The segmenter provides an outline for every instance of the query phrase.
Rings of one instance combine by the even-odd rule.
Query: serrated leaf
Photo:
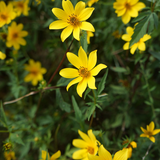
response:
[[[0,101],[0,121],[3,125],[4,127],[8,128],[7,119],[3,108],[2,101]]]
[[[100,95],[103,90],[104,90],[107,76],[108,74],[108,70],[107,68],[106,72],[100,82],[98,86],[98,93],[97,91],[98,95]]]
[[[75,99],[73,95],[72,98],[72,102],[75,113],[75,116],[77,120],[81,121],[82,119],[82,114],[81,110],[80,110],[78,105],[77,104],[76,100]]]

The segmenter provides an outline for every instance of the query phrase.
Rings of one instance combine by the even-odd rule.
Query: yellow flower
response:
[[[48,155],[48,160],[55,160],[61,156],[61,153],[59,149],[56,153],[54,153],[50,158],[49,152]],[[46,160],[47,156],[47,152],[43,150],[42,151],[42,159],[40,160]]]
[[[25,64],[25,70],[29,71],[29,72],[24,79],[25,83],[26,82],[32,81],[32,85],[36,86],[38,82],[39,81],[43,80],[43,74],[47,73],[46,72],[46,69],[45,68],[41,68],[41,63],[39,62],[34,62],[34,60],[30,59],[29,62],[29,64]]]
[[[90,7],[95,3],[99,1],[100,0],[89,0],[87,3],[88,6]]]
[[[88,159],[91,160],[112,160],[112,155],[109,153],[111,152],[109,152],[105,149],[103,145],[102,144],[99,148],[98,152],[98,156],[95,156],[88,154]],[[126,148],[125,150],[121,150],[115,153],[114,158],[113,156],[113,160],[127,160],[127,157],[128,151]]]
[[[6,58],[6,54],[5,54],[0,51],[0,59],[3,60]]]
[[[122,35],[120,34],[118,30],[115,31],[111,34],[116,38],[118,39],[121,38]]]
[[[21,23],[17,25],[16,22],[12,22],[11,26],[9,27],[8,28],[8,34],[7,41],[6,43],[7,47],[11,47],[13,46],[17,51],[20,47],[20,45],[24,45],[22,46],[26,45],[26,41],[22,38],[28,35],[28,32],[26,31],[21,30],[23,29],[23,24],[21,24]]]
[[[26,16],[28,16],[28,12],[30,9],[28,6],[29,0],[18,0],[20,1],[16,1],[12,2],[14,7],[15,7],[15,11],[17,14],[17,16],[20,16],[22,14]]]
[[[90,44],[90,37],[93,37],[94,35],[91,31],[87,31],[87,43]]]
[[[78,56],[70,52],[67,53],[67,57],[70,63],[76,67],[78,69],[71,68],[67,68],[63,69],[60,71],[60,75],[65,78],[76,78],[70,82],[67,86],[67,91],[73,85],[77,83],[78,83],[77,88],[77,92],[80,97],[82,97],[82,95],[85,90],[87,86],[87,84],[90,89],[96,89],[95,82],[95,78],[92,76],[95,76],[103,69],[107,67],[106,65],[102,64],[100,64],[95,67],[95,66],[97,62],[97,50],[91,52],[89,56],[89,58],[87,58],[87,54],[85,52],[81,46],[78,52]]]
[[[11,151],[9,152],[4,152],[4,156],[6,160],[12,160],[16,159],[15,154],[15,152]]]
[[[136,43],[134,44],[130,47],[131,51],[130,49],[131,54],[135,54],[133,53],[135,52],[137,48],[141,51],[145,51],[146,49],[145,43],[143,43],[151,38],[151,36],[147,34],[146,34]],[[129,44],[132,38],[131,38],[134,32],[134,29],[131,27],[127,27],[126,32],[128,33],[123,35],[122,34],[122,39],[126,41],[128,41],[123,45],[123,49],[125,50],[128,50],[129,48]]]
[[[155,125],[153,121],[152,122],[151,121],[149,125],[147,125],[147,130],[142,127],[141,128],[142,132],[145,132],[141,134],[140,137],[146,137],[150,139],[153,143],[155,142],[155,138],[152,136],[158,134],[160,131],[160,129],[156,129],[154,130]]]
[[[79,139],[74,139],[72,143],[75,147],[80,148],[82,149],[79,150],[74,152],[72,156],[73,159],[77,159],[88,160],[88,153],[90,153],[92,155],[96,155],[98,151],[98,145],[100,144],[96,139],[95,135],[92,132],[92,130],[88,130],[88,135],[79,130],[78,131],[79,134],[83,140]]]
[[[66,28],[62,31],[61,35],[61,39],[63,43],[64,42],[66,38],[70,36],[73,31],[73,37],[79,41],[80,39],[80,30],[83,30],[90,31],[94,32],[95,30],[91,23],[85,21],[91,16],[91,15],[94,9],[95,8],[88,7],[90,8],[85,8],[85,3],[81,1],[76,4],[75,9],[70,1],[71,0],[63,0],[62,2],[62,6],[64,10],[57,8],[53,8],[52,11],[59,20],[53,22],[49,25],[49,29],[61,29]]]
[[[16,17],[16,13],[13,11],[13,7],[12,4],[8,4],[8,6],[6,6],[6,4],[2,1],[0,1],[0,27],[1,27],[6,24],[9,24],[11,21],[12,20]]]
[[[4,32],[0,32],[0,38],[4,41],[8,40],[7,39],[7,34]]]
[[[113,8],[116,9],[115,12],[115,14],[116,12],[118,17],[122,16],[122,20],[124,24],[126,24],[130,21],[131,17],[137,17],[138,15],[138,11],[139,11],[146,6],[145,5],[145,4],[141,2],[137,2],[140,0],[115,0],[117,1],[113,3]]]
[[[128,157],[126,158],[131,158],[132,154],[132,147],[135,148],[137,148],[137,143],[134,141],[129,142],[129,140],[124,140],[126,141],[123,141],[122,145],[123,143],[123,145],[128,143],[128,146],[125,148],[122,149],[128,149]]]

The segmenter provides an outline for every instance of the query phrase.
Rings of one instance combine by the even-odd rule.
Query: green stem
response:
[[[0,133],[9,132],[8,130],[0,130]]]

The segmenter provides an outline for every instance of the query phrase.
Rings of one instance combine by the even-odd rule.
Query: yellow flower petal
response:
[[[81,149],[79,150],[74,152],[72,156],[73,159],[81,159],[85,157],[87,157],[87,152],[88,154],[87,149]]]
[[[121,150],[115,153],[113,160],[127,160],[128,158],[128,149],[124,149],[126,150]]]
[[[154,129],[155,125],[153,121],[151,121],[148,127],[148,124],[147,127],[147,131],[152,132]]]
[[[127,24],[130,20],[131,18],[129,13],[128,12],[127,10],[123,16],[122,15],[122,20],[124,24]]]
[[[148,137],[148,135],[147,135],[143,133],[143,134],[140,135],[140,137]]]
[[[82,22],[80,28],[83,30],[94,32],[95,32],[95,30],[92,24],[88,22]]]
[[[80,148],[87,148],[88,144],[83,140],[79,139],[74,139],[72,143],[75,147]]]
[[[92,141],[96,141],[96,138],[91,129],[89,130],[88,131],[88,135],[89,137]]]
[[[79,58],[83,66],[83,67],[87,68],[88,67],[88,63],[87,60],[88,62],[87,56],[85,52],[82,47],[80,47],[78,53]]]
[[[102,160],[100,156],[96,156],[89,154],[88,155],[88,159],[91,160]]]
[[[80,41],[80,28],[79,27],[75,27],[73,30],[73,37],[79,41]]]
[[[52,11],[55,16],[59,19],[61,19],[65,21],[67,20],[68,16],[65,11],[64,11],[61,9],[57,8],[53,8]]]
[[[75,14],[78,15],[79,15],[82,10],[85,9],[85,3],[81,1],[77,3],[75,7]]]
[[[91,15],[94,10],[94,8],[87,8],[83,9],[80,13],[77,18],[81,21],[84,21],[88,19]]]
[[[51,156],[50,160],[55,160],[61,156],[61,153],[59,149],[58,151]]]
[[[78,132],[82,139],[88,143],[91,143],[91,140],[88,136],[88,135],[79,130],[78,131]]]
[[[97,50],[92,51],[89,55],[88,64],[88,70],[94,69],[92,68],[96,65],[97,61]]]
[[[100,64],[98,65],[90,71],[92,76],[96,76],[101,70],[107,67],[107,66],[103,64]]]
[[[149,137],[150,140],[154,143],[155,143],[155,138],[153,137]]]
[[[144,42],[152,38],[151,37],[151,36],[147,34],[145,34],[142,39]]]
[[[81,81],[82,81],[83,78],[79,76],[80,77],[78,77],[70,82],[67,86],[66,90],[67,88],[67,92],[69,88],[73,85]]]
[[[134,141],[133,140],[130,144],[133,148],[137,148],[137,143]]]
[[[146,7],[144,3],[140,2],[139,2],[133,6],[135,7],[133,8],[137,8],[135,9],[139,11],[142,9]]]
[[[69,37],[73,30],[73,26],[69,25],[68,27],[63,30],[61,34],[61,39],[63,43],[67,37]]]
[[[69,24],[69,23],[66,22],[62,20],[57,20],[53,22],[49,25],[49,29],[62,29],[70,25]]]
[[[70,52],[67,52],[67,57],[70,63],[74,66],[79,69],[80,67],[81,65],[82,67],[82,63],[78,56]]]
[[[78,83],[77,88],[77,92],[80,97],[82,97],[83,92],[86,90],[87,84],[87,79],[83,78],[83,80]]]
[[[63,0],[62,2],[62,6],[64,10],[66,13],[66,14],[70,15],[74,13],[74,9],[72,3],[71,4],[70,0]]]
[[[140,42],[139,44],[138,42],[138,49],[142,51],[145,51],[146,49],[145,43],[144,42]]]
[[[128,42],[124,44],[123,47],[124,50],[128,50],[129,48],[129,42]]]
[[[118,10],[117,15],[119,17],[125,14],[126,10],[126,8],[122,8],[124,9]]]
[[[131,7],[128,11],[129,15],[132,17],[137,17],[138,15],[138,10],[137,10],[133,7]]]
[[[71,68],[65,68],[63,69],[58,73],[65,78],[74,78],[79,76],[79,73],[77,69]]]
[[[153,129],[152,135],[155,135],[159,133],[160,131],[160,129],[155,129],[154,131]]]
[[[90,89],[97,89],[95,85],[95,78],[92,76],[91,76],[87,78],[88,86]]]
[[[143,133],[144,131],[145,135],[147,132],[147,130],[142,127],[140,127]]]
[[[140,0],[130,0],[130,4],[133,5],[134,5]]]
[[[131,47],[131,51],[130,49],[131,54],[135,54],[134,53],[136,50],[138,46],[138,43],[133,44]]]
[[[103,145],[101,145],[99,149],[98,153],[100,157],[103,157],[103,159],[108,160],[112,160],[112,157],[110,153],[105,149]]]
[[[131,36],[128,34],[124,34],[123,36],[122,34],[122,39],[129,42],[131,40]]]

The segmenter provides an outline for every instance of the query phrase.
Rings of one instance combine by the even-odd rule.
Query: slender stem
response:
[[[64,61],[66,57],[67,52],[69,51],[74,39],[72,39],[71,43],[67,49],[61,61],[55,71],[50,79],[47,84],[47,86],[50,84],[56,74],[59,70]]]
[[[148,154],[150,149],[153,144],[154,143],[151,143],[147,150],[147,152],[145,154],[142,158],[142,160],[144,160]]]
[[[3,132],[10,132],[7,130],[0,130],[1,134]]]

